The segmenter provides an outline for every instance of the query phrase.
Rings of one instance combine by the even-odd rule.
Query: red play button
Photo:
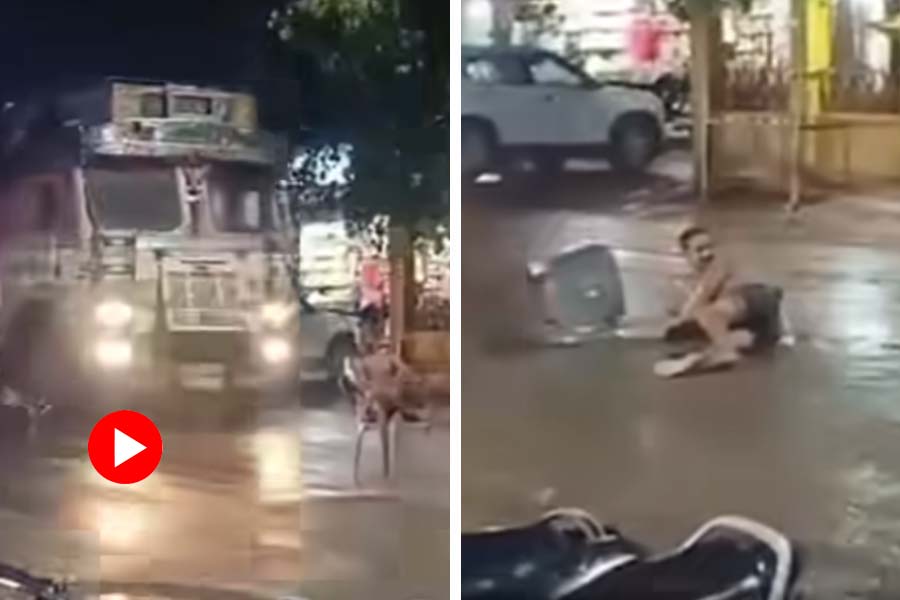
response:
[[[91,463],[97,472],[109,481],[121,484],[129,484],[143,480],[155,470],[161,459],[163,447],[161,436],[153,422],[142,414],[133,411],[123,410],[108,414],[95,424],[88,441],[88,451]]]

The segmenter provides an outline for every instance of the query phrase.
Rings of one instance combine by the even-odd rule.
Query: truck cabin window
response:
[[[213,167],[208,182],[208,193],[214,225],[217,230],[225,232],[255,232],[270,229],[272,221],[271,204],[268,192],[269,187],[265,173],[251,169],[228,167]]]
[[[91,217],[97,226],[106,230],[172,231],[180,226],[182,218],[178,187],[174,169],[169,166],[127,165],[106,165],[101,167],[94,167],[86,170],[86,192],[89,203]]]

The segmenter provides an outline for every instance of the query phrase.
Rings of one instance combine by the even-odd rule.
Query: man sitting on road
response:
[[[679,244],[696,278],[675,320],[666,328],[666,340],[675,341],[704,334],[711,343],[705,351],[686,355],[681,364],[671,364],[673,372],[683,372],[698,365],[709,368],[733,365],[739,360],[741,350],[776,342],[780,334],[780,304],[782,291],[778,288],[762,284],[743,283],[739,281],[731,264],[716,253],[714,243],[708,231],[700,226],[691,226],[679,235]]]

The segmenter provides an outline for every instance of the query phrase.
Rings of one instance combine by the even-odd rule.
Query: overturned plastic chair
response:
[[[618,264],[609,248],[600,244],[588,244],[567,249],[545,261],[529,263],[527,275],[533,301],[542,321],[554,321],[560,328],[582,339],[610,331],[625,313],[625,302],[622,280]]]

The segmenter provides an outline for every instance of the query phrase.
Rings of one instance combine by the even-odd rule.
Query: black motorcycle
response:
[[[792,543],[780,533],[760,523],[742,517],[724,516],[708,521],[675,550],[656,555],[611,527],[599,524],[588,514],[580,510],[564,509],[548,513],[537,522],[519,527],[490,529],[462,535],[462,599],[467,600],[755,600],[786,600],[790,598],[799,572],[797,553]]]

